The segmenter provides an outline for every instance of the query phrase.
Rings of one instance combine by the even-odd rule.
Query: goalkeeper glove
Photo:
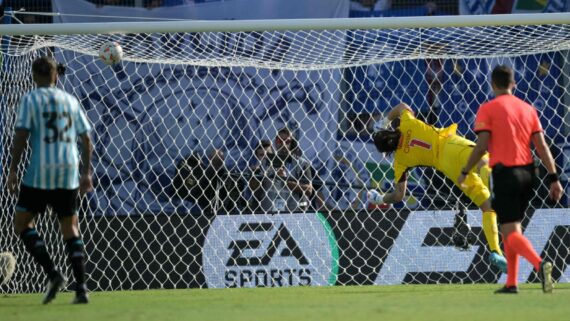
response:
[[[390,127],[391,121],[386,117],[385,117],[380,120],[374,123],[374,124],[373,128],[374,132],[378,132],[381,130],[388,129],[389,125]]]
[[[383,201],[384,195],[375,190],[371,190],[367,192],[367,199],[370,204],[378,205],[386,203]]]

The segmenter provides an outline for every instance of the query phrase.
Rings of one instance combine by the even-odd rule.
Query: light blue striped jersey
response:
[[[30,187],[49,190],[54,189],[74,189],[79,187],[79,156],[77,140],[78,136],[91,130],[91,127],[77,99],[64,91],[57,88],[39,88],[30,92],[22,97],[19,108],[15,128],[30,130],[31,159],[24,176],[23,184]]]

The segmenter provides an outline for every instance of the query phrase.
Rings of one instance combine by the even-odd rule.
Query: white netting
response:
[[[224,32],[144,34],[82,35],[15,37],[7,51],[8,55],[20,55],[42,47],[52,46],[88,55],[96,53],[100,45],[106,41],[112,40],[120,42],[127,52],[127,60],[147,63],[186,64],[205,66],[254,66],[260,68],[303,70],[328,69],[372,64],[405,59],[421,59],[430,57],[455,58],[512,56],[565,50],[568,46],[569,25],[550,25],[528,26],[422,28],[336,31],[307,31]]]
[[[32,87],[30,68],[33,58],[50,52],[69,69],[58,85],[79,98],[93,126],[95,191],[82,201],[81,225],[88,253],[89,288],[101,290],[161,288],[395,283],[456,282],[497,282],[499,274],[488,266],[486,244],[480,229],[480,212],[451,188],[449,182],[431,169],[414,169],[405,203],[388,208],[369,208],[365,201],[365,190],[375,187],[388,190],[393,176],[389,160],[376,153],[370,141],[371,126],[378,116],[400,101],[408,102],[426,122],[442,127],[457,121],[460,134],[475,139],[471,127],[477,107],[491,96],[488,77],[493,65],[506,62],[517,70],[517,95],[536,105],[559,168],[568,168],[568,98],[570,31],[568,25],[315,31],[27,36],[5,36],[2,79],[1,165],[7,169],[17,101]],[[3,293],[41,290],[44,277],[11,230],[15,198],[5,191],[6,169],[2,174],[1,250],[14,251],[19,261],[13,280],[0,288]],[[563,265],[554,274],[561,282],[570,280],[565,271],[569,241],[567,224],[557,210],[529,212],[528,236],[542,245],[543,254]],[[280,158],[269,159],[259,166],[254,149],[264,139],[275,149],[288,137],[277,138],[284,127],[298,146],[284,166]],[[473,228],[472,247],[460,253],[453,248],[454,213],[460,202],[471,208],[466,215]],[[62,243],[51,216],[40,216],[38,225],[58,266],[67,271]],[[111,40],[120,42],[126,54],[121,65],[106,67],[96,55],[100,45]],[[542,184],[532,202],[533,209],[550,207]],[[217,167],[220,152],[224,154],[223,166]],[[530,272],[520,278],[534,280]]]

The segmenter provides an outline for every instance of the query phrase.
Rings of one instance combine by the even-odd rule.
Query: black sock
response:
[[[38,233],[35,228],[27,228],[21,232],[20,237],[24,244],[26,249],[30,254],[40,265],[49,278],[52,279],[58,274],[57,270],[55,268],[54,264],[49,255],[46,248],[45,243]]]
[[[74,276],[76,283],[76,293],[82,293],[86,292],[85,281],[85,262],[84,264],[85,256],[84,246],[81,239],[77,237],[73,237],[65,241],[69,260],[71,264]]]

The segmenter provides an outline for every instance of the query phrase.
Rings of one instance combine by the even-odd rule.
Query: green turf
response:
[[[0,297],[0,320],[10,321],[57,320],[89,321],[126,320],[164,321],[169,320],[328,320],[358,321],[389,320],[452,320],[456,321],[475,320],[511,320],[515,321],[570,320],[570,284],[559,284],[552,295],[544,295],[537,284],[522,286],[520,295],[496,295],[491,292],[499,285],[428,285],[325,287],[316,288],[302,287],[289,288],[162,290],[102,292],[91,293],[91,303],[86,306],[74,306],[69,304],[72,298],[70,293],[62,293],[50,304],[44,307],[40,303],[42,294],[9,295]]]

